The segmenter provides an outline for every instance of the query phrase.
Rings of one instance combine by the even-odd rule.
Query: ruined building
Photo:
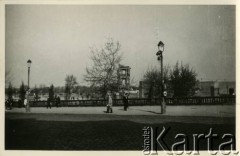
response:
[[[130,86],[130,69],[132,69],[128,66],[126,66],[119,64],[119,66],[117,74],[118,76],[119,90],[129,90]]]

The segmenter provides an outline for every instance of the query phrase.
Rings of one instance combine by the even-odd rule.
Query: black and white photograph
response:
[[[81,4],[10,4],[4,4],[5,45],[4,53],[5,59],[5,76],[3,106],[4,120],[3,118],[4,151],[116,151],[135,152],[140,155],[156,155],[162,152],[168,155],[195,155],[205,151],[210,155],[222,154],[229,155],[238,155],[237,138],[237,71],[236,61],[237,53],[236,31],[237,27],[237,4],[205,4],[201,5],[191,4]]]

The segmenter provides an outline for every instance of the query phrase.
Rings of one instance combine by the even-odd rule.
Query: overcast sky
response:
[[[86,66],[91,64],[89,47],[93,46],[102,47],[107,38],[111,37],[120,42],[123,55],[123,59],[122,64],[131,66],[131,76],[136,81],[141,80],[148,67],[159,66],[155,53],[157,52],[157,45],[160,40],[165,43],[164,60],[164,65],[173,65],[178,61],[189,64],[195,69],[198,74],[198,79],[207,80],[235,80],[235,6],[166,6],[162,5],[154,6],[128,6],[114,5],[110,6],[64,5],[7,5],[6,10],[6,70],[10,70],[13,75],[12,85],[19,87],[22,80],[27,85],[27,60],[32,59],[31,74],[31,86],[42,84],[49,85],[62,86],[65,84],[64,80],[67,74],[72,74],[76,76],[80,85],[84,85],[83,74],[84,76]]]

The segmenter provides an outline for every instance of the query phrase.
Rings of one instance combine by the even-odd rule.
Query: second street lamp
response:
[[[28,67],[28,90],[30,87],[30,83],[29,85],[30,79],[30,69],[32,61],[30,59],[27,61]]]
[[[164,44],[161,40],[158,44],[158,52],[156,53],[157,57],[161,64],[161,113],[164,114],[166,113],[166,104],[165,99],[164,95],[165,97],[164,90],[164,86],[163,71],[163,58]]]

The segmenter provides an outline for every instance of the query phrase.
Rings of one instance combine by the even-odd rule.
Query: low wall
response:
[[[235,96],[233,97],[197,97],[177,98],[166,98],[166,104],[169,105],[216,105],[223,104],[228,105],[235,104],[236,100]],[[62,107],[74,107],[78,106],[82,107],[91,106],[106,106],[107,102],[106,100],[62,100],[59,106]],[[139,106],[156,105],[160,105],[161,103],[161,98],[155,98],[151,99],[143,98],[136,98],[132,99],[129,99],[129,105],[132,106]],[[32,107],[46,107],[47,105],[47,101],[30,101],[31,108]],[[114,99],[113,101],[113,105],[116,106],[123,106],[123,102],[122,99]],[[13,107],[24,107],[23,103],[19,103],[15,101],[13,104]],[[56,106],[55,102],[53,100],[52,105],[52,106]]]

